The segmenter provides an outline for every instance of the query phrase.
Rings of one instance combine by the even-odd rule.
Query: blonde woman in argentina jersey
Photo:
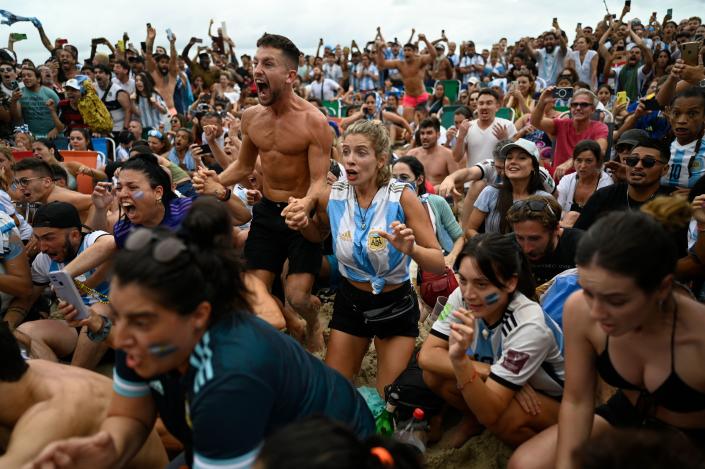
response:
[[[342,154],[347,180],[334,183],[319,202],[316,214],[312,221],[294,198],[284,211],[288,225],[312,241],[322,240],[330,231],[342,281],[335,298],[330,335],[325,362],[351,380],[359,371],[362,360],[373,338],[378,356],[377,389],[382,396],[384,387],[393,382],[406,366],[412,354],[418,331],[419,308],[417,299],[410,282],[408,266],[412,258],[424,270],[439,273],[444,272],[444,259],[426,212],[409,185],[392,180],[388,161],[390,150],[390,139],[384,124],[377,120],[356,122],[346,129],[342,145]]]

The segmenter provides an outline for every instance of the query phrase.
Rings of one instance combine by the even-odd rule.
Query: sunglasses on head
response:
[[[570,107],[575,108],[579,107],[582,108],[586,108],[592,106],[592,103],[582,102],[572,102],[571,104],[570,102]]]
[[[640,160],[643,167],[647,169],[654,167],[657,163],[664,164],[663,162],[659,160],[652,157],[648,157],[640,158],[636,156],[630,156],[623,158],[623,160],[627,166],[632,167],[636,167]]]
[[[157,138],[161,140],[163,138],[163,134],[160,131],[156,130],[151,130],[148,132],[148,136]]]
[[[555,217],[555,213],[549,203],[545,201],[541,200],[520,200],[513,203],[512,208],[519,209],[527,209],[533,212],[543,212],[547,210],[551,216]]]
[[[151,252],[151,257],[156,261],[160,263],[169,263],[175,260],[182,254],[188,252],[188,248],[183,241],[175,237],[161,238],[149,229],[143,228],[134,231],[128,238],[125,243],[125,249],[132,251],[138,251],[143,249],[147,246],[153,244]]]

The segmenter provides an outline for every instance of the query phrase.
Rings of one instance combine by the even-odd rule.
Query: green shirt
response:
[[[19,101],[21,105],[23,120],[28,126],[32,134],[37,138],[45,137],[55,126],[50,113],[46,105],[46,101],[50,99],[54,100],[54,109],[58,110],[59,97],[54,91],[42,85],[36,93],[25,87],[22,91],[22,96]]]

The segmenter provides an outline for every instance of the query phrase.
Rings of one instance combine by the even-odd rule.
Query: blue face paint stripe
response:
[[[487,295],[486,295],[484,299],[486,305],[491,305],[497,303],[499,300],[499,294],[495,292],[492,293]]]

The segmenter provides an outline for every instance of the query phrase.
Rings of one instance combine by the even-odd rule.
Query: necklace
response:
[[[93,297],[97,302],[105,304],[109,303],[109,297],[89,287],[82,282],[74,278],[74,283],[80,292],[89,296]]]
[[[361,222],[361,228],[363,231],[366,230],[367,226],[366,220],[367,216],[367,212],[368,212],[370,207],[368,205],[368,208],[363,211],[362,207],[361,207],[358,199],[357,194],[353,188],[353,191],[358,212],[360,216]]]
[[[626,195],[626,199],[627,205],[629,210],[633,209],[632,208],[630,201],[629,192],[629,188],[627,185]],[[656,194],[656,192],[654,192],[649,198],[644,201],[640,203],[639,207],[642,205],[646,203],[655,198]],[[638,207],[634,207],[637,208],[639,208]]]

